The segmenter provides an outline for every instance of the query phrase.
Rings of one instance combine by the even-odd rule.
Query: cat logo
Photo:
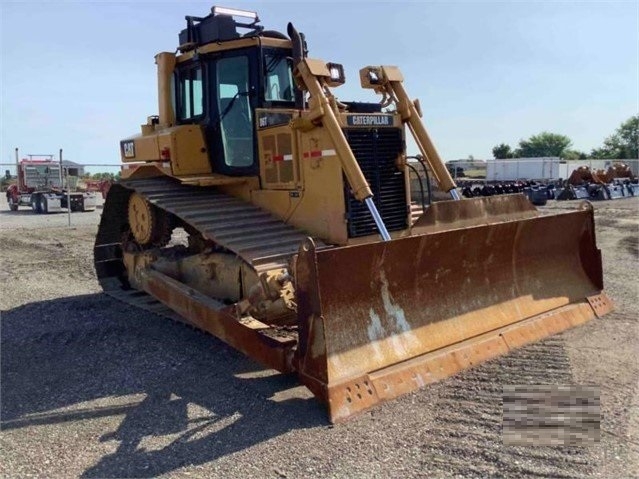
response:
[[[135,156],[135,144],[133,140],[128,140],[126,141],[122,141],[121,143],[122,153],[125,158],[134,158]]]
[[[377,126],[388,127],[393,126],[393,115],[378,115],[351,115],[347,116],[347,126],[354,126],[379,127]]]

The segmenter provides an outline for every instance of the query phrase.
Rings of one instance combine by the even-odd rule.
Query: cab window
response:
[[[268,52],[264,55],[265,63],[265,86],[265,101],[294,101],[292,70],[291,62],[285,52],[273,51],[275,52]]]
[[[203,84],[202,77],[202,70],[201,65],[182,71],[180,75],[179,90],[179,118],[182,120],[192,120],[202,116],[204,112]]]

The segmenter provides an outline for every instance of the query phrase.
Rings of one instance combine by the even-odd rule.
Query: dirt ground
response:
[[[0,449],[0,477],[149,477],[163,475],[174,477],[491,477],[639,477],[639,323],[638,314],[639,198],[595,203],[598,241],[603,252],[606,289],[617,305],[616,312],[388,403],[345,424],[330,426],[320,405],[294,379],[265,370],[212,337],[116,301],[101,293],[92,268],[92,247],[99,213],[80,213],[75,228],[66,228],[66,215],[11,215],[0,202],[1,416]],[[502,444],[502,387],[514,384],[583,384],[601,387],[601,441],[588,447],[515,447]],[[550,204],[545,210],[576,209],[576,202]]]

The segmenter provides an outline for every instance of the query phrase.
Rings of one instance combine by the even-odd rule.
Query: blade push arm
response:
[[[406,122],[420,150],[441,188],[449,193],[454,200],[460,199],[457,192],[455,183],[438,153],[420,118],[421,115],[416,106],[410,99],[403,85],[403,77],[398,67],[390,66],[369,66],[360,70],[360,76],[362,87],[372,89],[386,98],[396,103],[398,111],[401,115],[402,121]]]
[[[326,65],[323,61],[312,59],[303,59],[297,66],[298,78],[302,80],[305,88],[310,94],[308,118],[311,121],[317,121],[321,119],[321,123],[326,129],[334,145],[343,170],[356,199],[361,201],[373,196],[372,192],[343,133],[329,99],[321,82],[325,78],[330,78],[330,73]]]
[[[372,199],[373,194],[346,139],[337,119],[331,100],[335,101],[333,96],[329,99],[325,91],[330,83],[330,73],[327,65],[323,61],[306,58],[300,61],[296,68],[296,78],[298,85],[310,93],[308,114],[303,119],[309,122],[320,121],[326,129],[334,145],[344,173],[356,199],[365,203],[369,210],[384,241],[390,241],[390,236],[384,223]]]

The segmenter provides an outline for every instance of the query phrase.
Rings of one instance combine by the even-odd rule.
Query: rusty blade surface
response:
[[[386,377],[385,387],[392,383],[393,370],[399,378],[411,369],[411,361],[439,364],[437,378],[444,377],[480,360],[507,352],[510,346],[504,342],[504,331],[517,340],[514,346],[549,335],[590,319],[594,313],[586,298],[603,290],[600,251],[596,248],[592,210],[586,210],[551,216],[519,215],[516,205],[509,219],[507,215],[493,223],[489,215],[475,225],[457,229],[436,227],[437,231],[392,241],[315,252],[309,242],[301,251],[297,263],[297,285],[300,322],[300,340],[297,366],[301,380],[319,397],[329,403],[331,419],[338,420],[380,401],[414,389],[429,381],[416,376],[410,381],[395,385],[396,391],[378,391],[375,378]],[[432,362],[434,357],[455,345],[462,346],[466,356],[476,358],[465,362],[452,353]],[[355,404],[357,396],[369,398]],[[474,220],[470,214],[465,222],[470,225]]]
[[[443,201],[432,204],[420,218],[414,223],[412,228],[413,234],[422,234],[430,232],[458,229],[502,222],[522,220],[539,216],[538,211],[523,194],[512,194],[468,199],[461,201]]]

